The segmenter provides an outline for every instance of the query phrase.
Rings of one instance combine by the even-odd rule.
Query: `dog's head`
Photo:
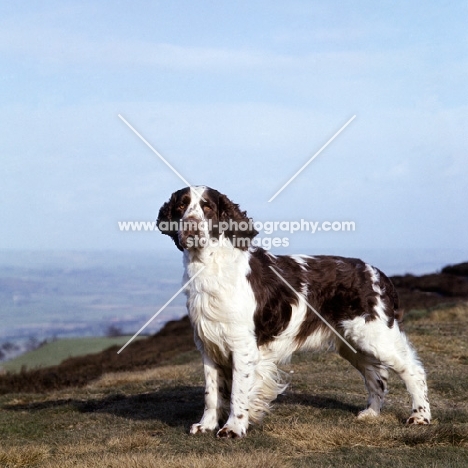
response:
[[[173,193],[169,201],[163,204],[159,212],[157,223],[158,227],[163,234],[169,235],[180,250],[189,249],[200,249],[217,242],[221,239],[228,239],[234,247],[244,250],[248,249],[251,241],[258,233],[253,227],[253,222],[247,215],[245,211],[241,211],[238,205],[216,190],[203,186],[194,186],[185,188]]]

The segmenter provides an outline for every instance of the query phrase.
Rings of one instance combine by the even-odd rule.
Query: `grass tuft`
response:
[[[23,446],[13,446],[6,449],[0,449],[0,466],[6,468],[19,468],[36,466],[50,457],[51,453],[51,449],[46,445],[27,445]]]

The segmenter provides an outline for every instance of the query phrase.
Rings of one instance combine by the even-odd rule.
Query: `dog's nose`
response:
[[[199,229],[199,224],[201,221],[200,219],[193,217],[188,217],[184,219],[182,219],[182,231],[186,233],[186,234],[193,233],[198,233]]]
[[[198,239],[200,236],[200,231],[199,224],[201,221],[200,219],[193,217],[186,217],[188,218],[182,219],[182,223],[181,228],[179,234],[179,239],[181,244],[185,249],[192,245],[193,241]]]

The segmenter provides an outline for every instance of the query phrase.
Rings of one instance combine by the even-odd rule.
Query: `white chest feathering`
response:
[[[220,353],[225,356],[229,355],[228,347],[236,340],[239,333],[243,334],[249,331],[253,331],[253,315],[256,307],[253,292],[247,279],[249,271],[249,253],[236,249],[224,249],[218,248],[211,251],[207,250],[201,258],[191,258],[188,252],[185,256],[185,277],[186,281],[198,273],[197,277],[192,281],[185,291],[187,298],[187,307],[191,321],[205,347],[212,347],[217,348],[215,354]]]

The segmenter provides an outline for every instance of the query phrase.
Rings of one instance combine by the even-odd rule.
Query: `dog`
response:
[[[177,248],[183,252],[188,314],[194,330],[194,340],[202,356],[206,384],[204,413],[199,423],[192,424],[190,434],[217,431],[217,438],[245,437],[250,424],[260,424],[271,403],[287,386],[281,377],[278,365],[288,362],[293,352],[331,347],[347,360],[362,374],[368,393],[367,408],[358,414],[358,418],[379,416],[387,389],[388,369],[393,370],[402,378],[412,399],[412,412],[406,424],[429,424],[431,419],[425,372],[414,350],[399,325],[402,313],[398,310],[398,298],[393,284],[380,270],[360,260],[335,256],[275,255],[252,245],[253,238],[258,234],[246,212],[218,191],[205,186],[191,186],[175,192],[159,211],[157,225],[161,232],[171,237]],[[228,419],[220,429],[220,422],[223,417]]]

